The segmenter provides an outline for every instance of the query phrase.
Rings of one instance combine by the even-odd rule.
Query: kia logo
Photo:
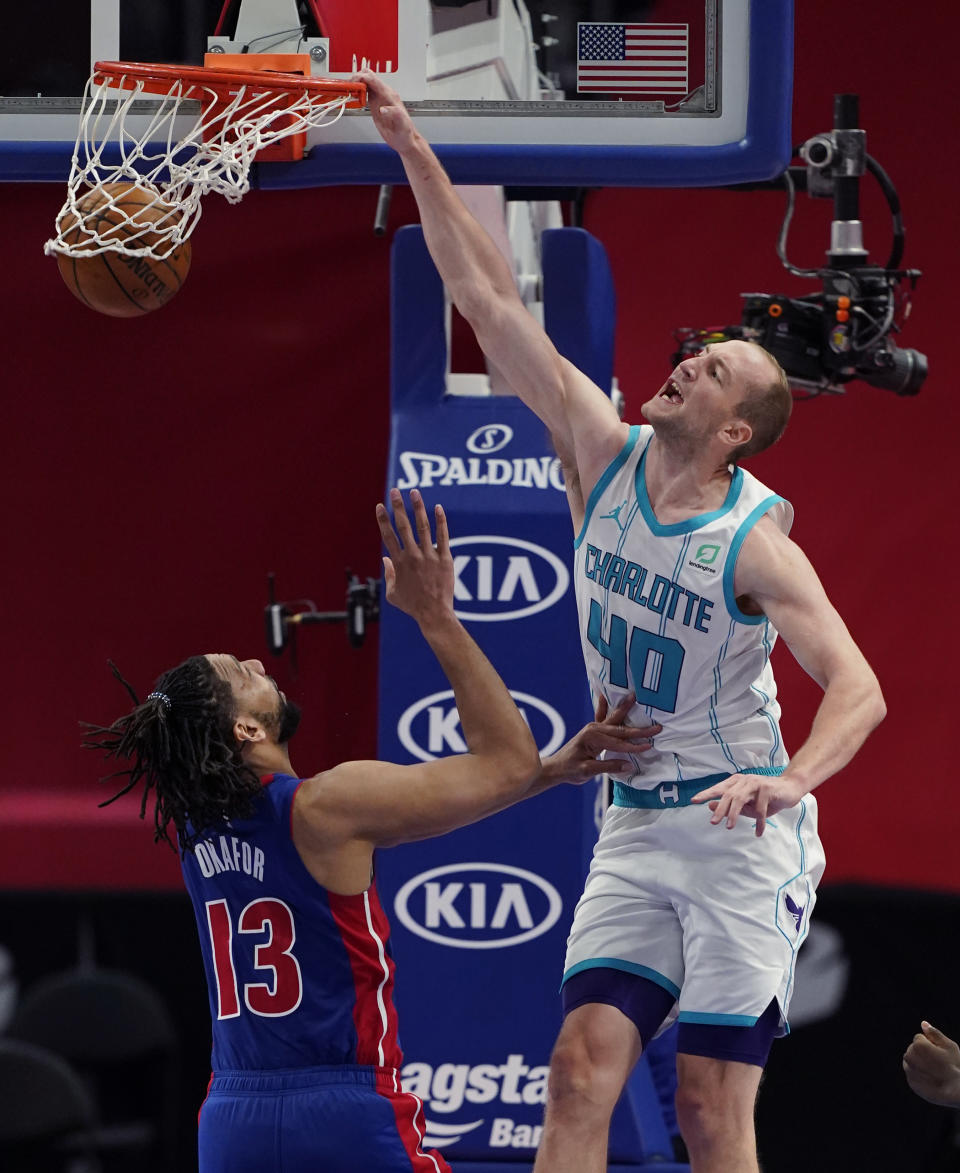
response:
[[[469,451],[479,455],[487,455],[499,451],[508,445],[513,438],[513,430],[509,426],[500,424],[491,424],[482,427],[473,432],[466,442],[466,446]]]
[[[398,740],[412,756],[423,761],[429,761],[452,754],[467,752],[467,746],[460,731],[460,721],[452,690],[446,690],[423,698],[409,706],[400,717],[397,728]],[[544,701],[527,693],[510,690],[510,694],[530,728],[541,755],[547,756],[555,752],[563,743],[566,737],[566,728],[563,719],[555,709]]]
[[[561,896],[553,885],[535,873],[505,864],[489,863],[459,863],[437,867],[413,877],[400,888],[394,902],[396,916],[409,931],[432,942],[458,948],[481,949],[502,948],[520,944],[545,933],[556,924],[562,909]]]
[[[550,550],[525,540],[491,535],[476,535],[451,539],[450,544],[454,552],[455,585],[454,590],[455,613],[461,620],[480,621],[499,621],[523,618],[547,609],[564,596],[569,584],[569,572],[563,561]]]

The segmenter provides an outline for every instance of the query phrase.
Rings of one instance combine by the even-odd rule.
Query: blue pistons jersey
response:
[[[388,924],[373,883],[361,894],[345,896],[326,891],[307,871],[292,840],[291,818],[300,779],[280,774],[266,778],[252,817],[203,836],[182,861],[184,879],[194,905],[206,973],[213,1030],[212,1077],[198,1120],[198,1173],[355,1173],[359,1169],[393,1173],[450,1173],[440,1153],[422,1148],[426,1128],[420,1099],[402,1089],[398,1073],[402,1062],[393,997],[394,967],[388,944]]]
[[[291,829],[292,804],[300,780],[280,774],[267,777],[253,817],[204,836],[182,862],[184,879],[194,905],[206,975],[213,1028],[213,1071],[269,1071],[356,1064],[398,1069],[402,1062],[393,997],[394,967],[388,944],[389,927],[373,882],[362,894],[343,896],[326,891],[308,872],[293,843]]]
[[[638,701],[629,723],[642,726],[651,719],[663,725],[652,750],[633,756],[634,774],[620,775],[615,790],[629,800],[623,789],[661,790],[665,803],[679,803],[702,784],[739,771],[779,774],[789,761],[779,732],[779,707],[769,658],[778,634],[766,617],[742,612],[733,587],[737,556],[749,532],[762,517],[768,517],[786,534],[792,522],[792,507],[745,470],[734,468],[726,498],[718,509],[674,524],[660,524],[648,498],[644,463],[653,428],[634,425],[625,444],[589,496],[584,525],[575,542],[575,581],[583,652],[594,695],[604,694],[612,707],[631,689]]]

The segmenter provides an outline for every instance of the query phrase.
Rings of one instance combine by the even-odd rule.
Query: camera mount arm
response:
[[[844,383],[857,379],[899,395],[917,394],[927,374],[927,358],[917,351],[899,348],[894,339],[909,313],[910,295],[922,273],[899,268],[904,248],[904,230],[899,198],[885,170],[866,153],[866,133],[858,127],[859,101],[855,94],[835,95],[833,130],[813,136],[793,152],[804,160],[804,166],[791,166],[774,179],[764,183],[735,185],[736,190],[787,188],[788,202],[776,248],[783,266],[795,276],[820,280],[822,290],[799,298],[761,293],[741,294],[744,303],[741,324],[709,330],[685,328],[675,333],[681,348],[671,357],[674,364],[712,339],[745,338],[759,342],[781,362],[794,389],[815,394],[842,391]],[[825,266],[801,270],[787,259],[786,244],[798,189],[815,198],[833,198],[834,214]],[[866,171],[878,180],[893,218],[893,238],[889,260],[884,268],[870,264],[860,218],[859,183]],[[899,288],[906,279],[909,290]]]
[[[297,627],[312,624],[346,623],[348,639],[352,647],[361,647],[364,641],[367,625],[378,620],[380,613],[380,585],[378,580],[370,578],[363,581],[347,568],[346,606],[344,610],[318,611],[311,600],[298,600],[290,602],[277,602],[275,592],[275,574],[268,573],[268,601],[264,614],[267,644],[272,655],[280,656],[291,643]]]

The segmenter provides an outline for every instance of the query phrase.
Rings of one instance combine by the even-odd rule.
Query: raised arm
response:
[[[368,885],[373,848],[439,835],[477,820],[563,782],[580,783],[602,771],[632,768],[627,761],[600,761],[604,750],[644,752],[660,727],[635,728],[624,723],[634,700],[628,696],[611,713],[601,698],[595,721],[584,727],[553,756],[541,762],[528,728],[495,670],[452,612],[453,568],[444,513],[436,507],[437,546],[431,545],[429,520],[419,493],[411,492],[416,530],[410,525],[399,492],[390,494],[396,523],[395,534],[383,506],[378,506],[378,522],[389,556],[384,559],[387,599],[416,619],[452,685],[469,753],[405,767],[376,761],[351,761],[305,781],[298,792],[293,815],[293,838],[307,867],[319,881],[336,891],[360,891]]]
[[[376,75],[365,71],[358,78],[367,84],[369,108],[381,136],[399,154],[418,205],[428,248],[457,308],[470,323],[484,352],[502,373],[513,390],[546,424],[558,445],[574,455],[586,494],[621,448],[628,432],[607,395],[590,379],[560,355],[539,323],[529,314],[518,293],[510,268],[491,238],[464,205],[431,148],[416,129],[399,96]]]
[[[412,527],[398,490],[391,491],[396,533],[383,504],[377,507],[377,521],[388,554],[384,561],[387,600],[415,619],[452,686],[469,752],[452,758],[404,767],[378,762],[348,762],[309,780],[302,786],[295,808],[295,821],[308,845],[322,849],[352,839],[376,846],[435,835],[470,822],[516,801],[527,789],[540,768],[539,756],[528,728],[498,674],[453,612],[453,565],[445,517],[439,505],[435,511],[437,542],[432,545],[430,520],[419,492],[410,493],[415,523]]]
[[[757,834],[763,834],[766,818],[797,802],[848,763],[886,712],[878,680],[824,591],[815,571],[799,547],[766,519],[761,519],[748,536],[739,555],[735,579],[735,593],[764,612],[803,668],[825,690],[809,734],[780,778],[738,774],[696,796],[695,800],[708,802],[713,813],[712,822],[734,826],[740,814],[757,819]]]

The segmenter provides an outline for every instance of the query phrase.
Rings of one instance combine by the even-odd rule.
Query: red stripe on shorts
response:
[[[395,1094],[387,1094],[394,1112],[399,1136],[410,1159],[412,1173],[451,1173],[450,1167],[438,1150],[432,1149],[425,1152],[420,1148],[426,1128],[421,1101],[411,1093],[402,1093]]]
[[[204,1099],[200,1106],[197,1114],[198,1124],[199,1126],[201,1112],[207,1100],[214,1077],[213,1071],[208,1082]]]

